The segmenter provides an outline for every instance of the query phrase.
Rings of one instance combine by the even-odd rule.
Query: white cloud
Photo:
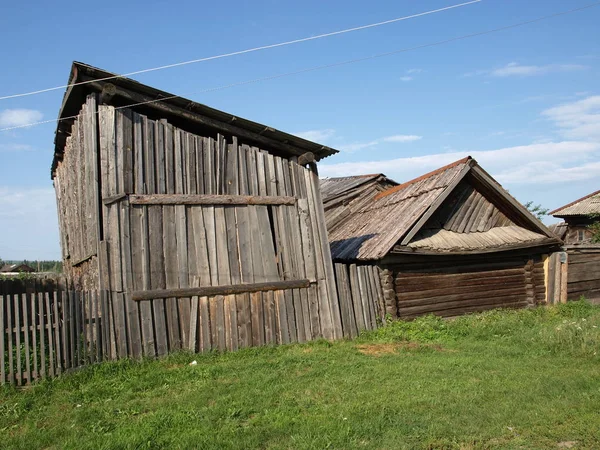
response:
[[[423,69],[418,68],[414,68],[406,71],[406,73],[410,75],[411,74],[418,74],[423,72]]]
[[[30,109],[6,109],[0,112],[0,127],[16,127],[39,121],[43,118],[43,114],[39,111]]]
[[[0,186],[0,236],[0,257],[4,259],[60,259],[60,244],[58,232],[55,194],[53,188],[19,188]]]
[[[543,111],[542,115],[553,121],[565,137],[575,139],[589,139],[596,140],[600,139],[600,96],[591,96],[581,100],[557,106]]]
[[[379,144],[384,143],[404,143],[413,142],[422,139],[422,136],[412,135],[393,135],[385,137],[366,142],[360,142],[348,144],[340,146],[340,150],[347,152],[353,152],[367,148],[373,147]]]
[[[463,77],[471,77],[484,75],[488,75],[496,77],[500,77],[521,76],[521,77],[543,75],[550,73],[563,72],[569,72],[586,69],[586,66],[577,64],[560,64],[538,65],[522,65],[516,62],[511,62],[502,67],[491,69],[481,70],[465,73]]]
[[[404,82],[408,82],[413,80],[413,77],[411,76],[402,76],[404,77],[400,77],[400,80]]]
[[[34,148],[32,146],[25,144],[0,144],[0,152],[17,152],[30,151]]]
[[[533,182],[529,173],[518,171],[524,167],[537,168],[537,178],[535,182],[553,182],[562,181],[556,174],[556,168],[568,167],[572,164],[577,163],[582,167],[588,167],[587,161],[600,151],[600,143],[569,141],[544,144],[535,144],[497,149],[488,151],[456,152],[447,152],[415,157],[408,157],[377,161],[364,161],[333,164],[321,163],[319,172],[324,176],[330,177],[356,175],[368,173],[384,173],[400,182],[408,180],[462,158],[470,154],[488,171],[498,177],[499,181],[509,181],[515,183],[528,183]],[[590,168],[577,170],[575,165],[569,173],[574,176],[578,174],[590,173]],[[555,164],[551,167],[545,163],[550,160]]]
[[[312,141],[321,143],[327,141],[335,135],[335,129],[322,129],[320,130],[310,130],[301,132],[293,133],[295,135],[302,138]]]
[[[411,142],[419,140],[423,139],[422,138],[422,136],[412,135],[392,135],[394,136],[390,136],[382,138],[382,141],[389,142]]]

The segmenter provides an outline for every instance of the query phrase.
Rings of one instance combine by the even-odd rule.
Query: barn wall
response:
[[[453,259],[439,260],[432,259],[427,263],[422,260],[408,261],[387,267],[394,275],[398,314],[402,318],[410,318],[430,313],[446,317],[498,308],[520,308],[545,303],[545,288],[543,258],[540,254],[532,257],[493,258],[489,256],[466,259],[458,257]]]
[[[78,288],[83,284],[88,289],[98,289],[98,263],[92,260],[97,253],[98,231],[98,216],[97,155],[97,118],[95,96],[90,96],[82,107],[79,117],[74,120],[71,130],[71,135],[67,138],[62,160],[58,163],[53,181],[57,200],[57,209],[64,271],[68,282]]]
[[[333,339],[342,336],[341,320],[316,174],[292,161],[278,157],[232,138],[198,136],[175,127],[165,121],[155,121],[131,111],[103,105],[99,107],[100,166],[102,177],[103,220],[104,240],[101,244],[100,262],[103,287],[111,292],[119,349],[132,356],[161,354],[177,348],[204,350],[213,348],[234,349],[244,346],[302,341],[322,337]],[[207,297],[161,298],[133,301],[134,294],[152,291],[286,281],[307,281],[304,287]],[[167,195],[201,195],[209,203],[199,204],[165,200]],[[242,204],[223,204],[223,196],[248,196],[264,199]],[[283,204],[265,204],[264,197],[285,200]],[[155,195],[153,204],[140,202]]]
[[[600,301],[600,246],[593,246],[574,248],[568,248],[568,283],[567,288],[569,300],[577,300],[582,296],[590,300],[596,301]]]

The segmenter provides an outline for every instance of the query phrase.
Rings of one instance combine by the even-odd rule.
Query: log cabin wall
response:
[[[385,269],[393,273],[397,304],[397,313],[400,318],[412,318],[426,314],[433,314],[447,317],[499,308],[523,308],[545,303],[544,255],[532,256],[510,256],[490,258],[486,256],[447,259],[430,257],[428,263],[422,259],[406,257],[404,261],[384,265]]]

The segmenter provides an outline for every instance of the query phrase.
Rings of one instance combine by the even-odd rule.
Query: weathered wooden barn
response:
[[[379,269],[387,314],[408,318],[428,313],[449,316],[501,307],[524,307],[546,301],[545,263],[548,254],[557,249],[561,242],[522,205],[511,196],[470,157],[374,195],[370,192],[359,200],[361,207],[328,229],[333,261],[352,266],[376,265]]]
[[[322,337],[330,339],[342,336],[337,296],[315,162],[337,152],[330,148],[194,102],[81,63],[74,63],[60,113],[51,172],[56,192],[64,267],[71,288],[102,291],[98,306],[112,326],[112,352],[119,356],[160,355],[179,348],[195,350],[234,349],[244,346],[301,341]]]
[[[592,232],[589,226],[600,221],[600,191],[597,191],[550,212],[553,216],[565,220],[553,227],[554,232],[565,241],[564,249],[568,254],[568,264],[567,291],[569,300],[576,300],[582,296],[595,302],[600,302],[600,243],[593,243]]]

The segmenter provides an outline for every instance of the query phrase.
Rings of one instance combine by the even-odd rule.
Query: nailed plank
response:
[[[290,335],[288,325],[287,314],[287,310],[284,292],[286,292],[282,290],[277,290],[274,292],[275,300],[275,305],[277,321],[278,334],[278,344],[285,344],[290,343]]]
[[[131,209],[127,202],[120,204],[121,214],[121,232],[122,252],[123,258],[122,265],[124,272],[124,285],[126,293],[124,306],[126,311],[127,321],[127,326],[128,346],[131,352],[131,356],[136,359],[141,358],[143,354],[142,349],[141,334],[139,316],[139,309],[137,303],[131,301],[130,294],[134,289],[136,283],[134,280],[136,276],[134,273],[132,245],[133,238],[138,236],[132,232],[132,215],[136,214]]]
[[[310,280],[304,279],[302,280],[291,280],[260,283],[249,283],[236,285],[214,286],[196,287],[173,289],[141,291],[133,292],[132,299],[136,301],[151,300],[155,298],[172,297],[181,298],[195,296],[204,296],[227,295],[256,292],[290,289],[301,288],[307,288],[310,284]]]
[[[55,349],[56,355],[56,366],[58,374],[62,373],[62,347],[60,337],[61,337],[60,328],[60,322],[59,307],[58,307],[60,295],[59,292],[54,291],[53,296],[54,302],[53,300],[54,336],[56,345]]]
[[[28,297],[25,293],[21,295],[21,302],[23,317],[24,344],[25,356],[25,375],[27,380],[27,384],[31,384],[31,364],[30,355],[31,351],[30,346],[29,314],[28,307]],[[20,328],[18,331],[20,334]],[[4,356],[2,353],[2,359]]]
[[[19,305],[19,294],[14,294],[13,296],[15,328],[16,359],[16,369],[17,385],[22,385],[22,375],[21,352],[21,328],[20,321],[21,309]],[[12,334],[12,328],[11,331]]]
[[[6,307],[7,330],[8,364],[8,383],[15,384],[14,356],[13,322],[14,315],[13,310],[12,295],[5,295]],[[45,361],[44,355],[45,347],[42,339],[42,360]],[[40,317],[41,324],[43,322],[42,317]],[[40,292],[40,300],[42,294]],[[42,329],[42,335],[43,333],[43,327]],[[4,329],[2,331],[4,334]]]
[[[52,311],[50,305],[50,298],[49,293],[44,293],[46,316],[47,322],[46,320],[45,326],[47,334],[48,349],[49,359],[48,357],[49,365],[49,373],[51,377],[55,376],[54,351],[55,347],[53,340],[52,325]],[[18,338],[17,341],[18,344]]]

